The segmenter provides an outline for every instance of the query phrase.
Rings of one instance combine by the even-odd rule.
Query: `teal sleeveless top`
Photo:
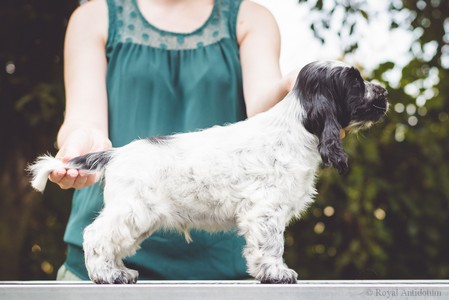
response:
[[[198,29],[190,33],[176,33],[160,30],[148,22],[140,11],[136,0],[107,0],[109,12],[109,28],[106,52],[108,61],[107,82],[110,138],[114,147],[120,147],[138,138],[192,131],[218,125],[235,122],[246,118],[246,111],[243,97],[241,68],[236,33],[236,20],[241,0],[215,0],[214,7],[207,21]],[[187,243],[182,234],[171,232],[157,232],[142,243],[141,248],[135,255],[124,260],[127,266],[140,271],[139,279],[192,280],[242,279],[247,277],[245,260],[242,256],[244,240],[234,232],[222,233],[209,233],[201,231],[191,231],[192,243]],[[103,204],[101,185],[97,184],[75,192],[72,205],[72,210],[64,237],[68,250],[65,266],[76,275],[83,279],[88,279],[82,248],[82,233],[85,227],[92,222],[102,208]]]

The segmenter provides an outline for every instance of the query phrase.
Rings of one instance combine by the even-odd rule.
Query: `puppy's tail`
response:
[[[38,157],[36,161],[32,164],[27,167],[27,171],[32,177],[31,184],[33,188],[41,192],[45,189],[46,184],[49,174],[53,171],[60,168],[64,168],[65,164],[60,160],[53,157],[49,155],[43,155]]]
[[[31,182],[32,187],[38,191],[43,192],[44,190],[50,173],[57,169],[63,168],[70,169],[68,168],[86,171],[90,173],[101,173],[102,176],[107,163],[108,164],[112,157],[113,150],[108,150],[106,151],[96,152],[76,157],[65,163],[60,160],[49,155],[43,155],[37,158],[35,162],[27,167],[27,170],[32,177]]]

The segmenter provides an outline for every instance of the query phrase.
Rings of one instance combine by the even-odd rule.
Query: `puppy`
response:
[[[90,278],[96,283],[135,283],[139,273],[124,266],[122,259],[135,253],[141,242],[157,230],[177,230],[186,234],[186,239],[190,240],[189,229],[195,228],[213,232],[235,229],[246,239],[246,245],[243,254],[246,259],[249,274],[264,283],[296,283],[297,273],[286,266],[283,261],[285,227],[311,204],[316,193],[314,185],[317,170],[321,164],[334,167],[342,174],[348,170],[348,158],[343,148],[341,139],[345,131],[352,132],[369,127],[383,117],[388,109],[387,92],[380,86],[363,80],[358,70],[339,61],[312,62],[301,69],[293,90],[279,103],[268,111],[234,124],[214,127],[196,132],[137,140],[123,147],[77,157],[65,164],[51,156],[41,156],[29,169],[33,176],[32,187],[43,192],[50,171],[60,167],[71,168],[101,173],[104,181],[104,208],[94,222],[85,229],[83,245],[86,265]]]

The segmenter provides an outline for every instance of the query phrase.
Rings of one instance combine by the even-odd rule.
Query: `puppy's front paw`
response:
[[[261,283],[266,284],[296,284],[297,282],[297,273],[293,270],[286,268],[280,268],[276,270],[273,270],[273,269],[268,272],[260,279]]]
[[[295,277],[292,277],[288,278],[279,278],[281,279],[275,278],[268,278],[261,280],[261,283],[264,284],[295,284],[297,283],[297,279]]]
[[[89,276],[93,282],[97,284],[136,284],[138,276],[138,272],[134,270],[128,269],[109,269],[102,272],[95,272]]]

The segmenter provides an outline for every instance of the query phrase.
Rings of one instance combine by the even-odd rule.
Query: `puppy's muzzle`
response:
[[[371,102],[371,107],[379,112],[379,113],[384,114],[387,112],[388,108],[388,91],[381,86],[379,85],[368,82],[365,82],[366,86],[366,95],[365,97],[369,99]]]

